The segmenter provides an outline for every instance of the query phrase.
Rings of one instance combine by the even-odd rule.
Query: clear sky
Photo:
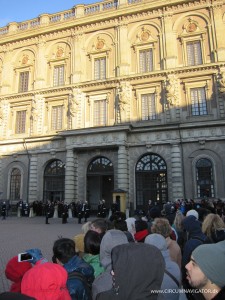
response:
[[[19,22],[31,19],[38,17],[41,13],[55,13],[61,11],[70,9],[78,4],[89,4],[97,2],[101,2],[98,0],[0,0],[0,27],[4,27],[10,22],[14,21]]]

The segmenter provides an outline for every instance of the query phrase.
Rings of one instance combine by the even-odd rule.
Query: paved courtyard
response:
[[[51,260],[52,254],[52,247],[54,242],[58,237],[62,237],[73,238],[77,234],[81,232],[81,228],[82,224],[76,224],[78,223],[77,219],[73,218],[69,219],[67,224],[62,224],[61,219],[49,219],[51,225],[45,225],[45,217],[37,217],[31,218],[25,217],[19,218],[10,216],[5,220],[0,220],[0,292],[7,291],[9,290],[10,282],[5,278],[5,274],[4,272],[6,264],[8,260],[19,253],[31,248],[40,248],[44,256],[49,260]]]

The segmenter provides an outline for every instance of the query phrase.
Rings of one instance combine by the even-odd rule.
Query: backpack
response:
[[[69,274],[68,279],[73,280],[73,279],[77,279],[81,281],[85,291],[85,296],[86,294],[85,300],[92,300],[92,292],[91,294],[92,282],[93,280],[90,279],[90,280],[86,278],[83,274],[79,272],[74,271],[70,273]],[[71,294],[72,300],[73,298]]]

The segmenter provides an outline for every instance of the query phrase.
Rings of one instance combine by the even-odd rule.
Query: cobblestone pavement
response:
[[[68,219],[68,224],[62,224],[62,220],[53,218],[49,219],[50,225],[45,225],[45,217],[37,217],[31,218],[25,217],[19,218],[10,216],[4,220],[0,219],[0,292],[9,291],[10,282],[6,279],[4,271],[7,262],[11,258],[19,253],[31,248],[40,248],[42,251],[44,257],[51,261],[52,255],[52,247],[54,242],[58,237],[62,237],[73,238],[77,234],[81,232],[81,228],[82,224],[77,224],[78,220],[74,218]]]

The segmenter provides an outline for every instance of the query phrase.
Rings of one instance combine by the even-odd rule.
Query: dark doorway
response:
[[[155,154],[148,154],[143,156],[138,162],[136,166],[136,208],[146,210],[148,209],[148,201],[151,200],[157,204],[161,207],[163,204],[167,202],[168,197],[167,182],[167,169],[165,161],[159,156]]]
[[[46,166],[44,174],[44,201],[45,203],[48,199],[52,202],[64,201],[65,185],[65,165],[59,160],[55,160],[53,161],[52,161]]]
[[[112,192],[114,188],[114,180],[113,165],[111,161],[105,157],[96,158],[89,164],[87,172],[87,200],[90,205],[92,210],[96,211],[100,200],[105,199],[106,207],[109,209],[111,205],[112,201]]]

